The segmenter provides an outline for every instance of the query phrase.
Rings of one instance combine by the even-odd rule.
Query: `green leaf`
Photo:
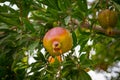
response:
[[[92,80],[88,73],[83,70],[80,70],[79,77],[78,79],[81,80]]]
[[[84,62],[86,58],[86,54],[82,54],[80,57],[80,62]]]
[[[22,19],[24,23],[27,30],[29,31],[29,30],[33,32],[35,32],[34,26],[32,25],[28,19],[24,18]]]
[[[65,25],[69,25],[68,24],[71,18],[71,16],[67,16],[64,20],[65,20]]]
[[[71,3],[72,5],[71,0],[58,0],[58,5],[60,9],[61,10],[65,12],[66,10],[67,12],[67,8],[70,8]]]
[[[120,1],[118,0],[113,0],[111,1],[115,2],[120,5]]]
[[[79,43],[81,47],[80,52],[82,52],[87,43],[89,39],[89,37],[85,36],[81,36],[78,38],[80,38],[78,43]]]
[[[44,55],[39,51],[37,55],[39,59],[40,61],[41,59],[41,61],[46,63],[47,62]]]
[[[1,13],[0,14],[1,16],[9,18],[19,18],[16,16],[19,16],[14,13],[7,13],[3,12]]]
[[[8,6],[4,4],[3,6],[0,6],[0,12],[4,12],[8,13],[8,11],[11,13],[16,13],[16,14],[20,13],[16,10],[15,10],[9,6]]]
[[[9,27],[0,25],[1,27],[0,26],[0,31],[5,30],[9,30]]]
[[[73,42],[73,46],[74,48],[77,44],[77,38],[75,32],[73,30],[72,34]]]
[[[39,43],[40,42],[37,41],[33,42],[33,43],[29,45],[28,49],[30,50],[34,50],[38,45]]]
[[[32,12],[33,16],[34,16],[33,19],[35,19],[47,22],[47,21],[51,22],[55,20],[52,18],[54,16],[50,16],[48,17],[47,13],[43,12],[42,13],[40,12]],[[50,14],[49,13],[49,15],[50,15]]]
[[[58,10],[60,9],[58,9],[57,0],[43,0],[42,3],[46,5],[50,8],[52,8]]]
[[[19,24],[19,19],[14,18],[10,18],[4,17],[0,15],[0,21],[6,24],[16,26]],[[11,21],[11,19],[12,19],[12,20]]]
[[[120,5],[116,3],[113,1],[113,3],[119,12],[120,12]]]
[[[30,50],[31,55],[39,44],[39,41],[36,41],[34,42],[28,46],[28,50]]]
[[[87,0],[78,0],[78,5],[80,10],[84,12],[88,12]]]

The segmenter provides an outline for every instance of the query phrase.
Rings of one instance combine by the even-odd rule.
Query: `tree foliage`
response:
[[[108,68],[114,64],[120,61],[120,26],[120,4],[119,0],[95,0],[95,1],[91,3],[86,0],[0,0],[1,5],[0,6],[0,79],[3,80],[91,80],[91,78],[87,72],[89,69],[94,70],[102,70],[107,71]],[[62,63],[56,60],[52,65],[48,61],[49,53],[45,50],[44,52],[40,51],[44,49],[42,41],[43,37],[48,30],[56,26],[60,26],[70,30],[73,38],[73,47],[69,52],[69,54],[63,55],[62,54],[63,59]],[[112,9],[118,12],[118,21],[116,27],[113,31],[114,33],[113,35],[109,35],[105,34],[105,30],[101,28],[99,23],[97,19],[98,12],[105,9]],[[32,55],[35,60],[35,62],[30,64],[29,60]],[[75,47],[80,45],[80,50],[79,48],[78,54],[75,50]],[[17,9],[14,9],[13,6],[17,6]],[[91,40],[92,44],[87,43]],[[94,55],[92,50],[96,51]],[[7,2],[10,4],[3,4]]]

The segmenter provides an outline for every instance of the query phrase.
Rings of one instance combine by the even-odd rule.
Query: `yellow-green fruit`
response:
[[[104,9],[106,10],[101,10],[103,11],[99,12],[98,16],[98,20],[102,28],[106,29],[107,31],[108,29],[108,32],[112,30],[110,29],[112,29],[116,26],[118,18],[118,15],[116,11],[108,10],[110,9]]]
[[[43,39],[43,44],[47,51],[53,56],[58,56],[68,51],[72,48],[73,42],[73,40],[71,34],[67,29],[60,27],[56,27],[54,28],[53,28],[46,33]]]
[[[100,24],[103,28],[107,28],[110,27],[114,28],[117,22],[117,18],[118,18],[117,12],[109,10],[110,9],[105,9],[107,10],[102,10],[98,15],[98,20]]]

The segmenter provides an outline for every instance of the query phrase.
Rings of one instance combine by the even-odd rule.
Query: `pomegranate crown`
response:
[[[52,48],[53,48],[53,52],[60,52],[61,50],[61,43],[57,41],[53,41]]]

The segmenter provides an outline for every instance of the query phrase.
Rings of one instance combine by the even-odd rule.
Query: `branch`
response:
[[[101,26],[95,25],[94,24],[91,28],[90,22],[89,24],[87,21],[85,21],[81,23],[80,26],[82,28],[87,29],[91,29],[96,32],[99,33],[103,33],[105,35],[113,37],[116,36],[120,36],[120,30],[114,29],[112,30],[111,34],[105,34],[107,33],[105,29],[104,30]]]

